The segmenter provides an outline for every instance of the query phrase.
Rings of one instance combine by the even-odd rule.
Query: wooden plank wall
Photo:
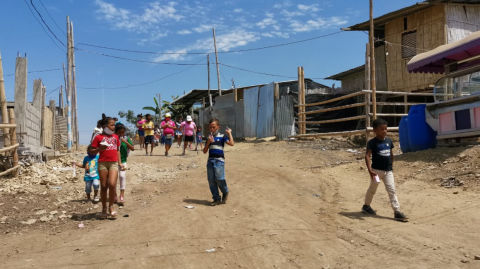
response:
[[[447,7],[447,39],[449,44],[457,41],[462,39],[466,37],[472,33],[480,30],[480,5],[471,5],[449,4]]]
[[[385,40],[393,44],[387,44],[386,51],[387,52],[386,59],[388,87],[388,91],[405,91],[409,92],[426,89],[435,84],[442,76],[441,74],[421,74],[409,73],[407,70],[407,63],[411,58],[402,59],[402,34],[412,31],[417,31],[417,54],[431,50],[441,45],[446,44],[445,27],[445,5],[436,5],[428,9],[407,16],[408,26],[407,30],[404,30],[404,17],[388,22],[385,27]]]
[[[387,79],[386,60],[386,56],[385,47],[383,44],[382,46],[376,47],[375,50],[375,61],[376,73],[375,71],[376,77],[376,90],[380,91],[384,91],[388,90]]]
[[[348,93],[360,91],[364,89],[365,79],[365,72],[358,72],[360,73],[353,74],[349,76],[342,79],[341,82],[341,92],[346,93]]]

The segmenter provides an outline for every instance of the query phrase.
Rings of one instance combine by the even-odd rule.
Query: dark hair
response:
[[[87,153],[90,152],[91,148],[92,150],[92,146],[90,143],[87,148]]]
[[[373,129],[377,129],[379,126],[384,125],[388,125],[387,121],[384,120],[379,118],[379,119],[374,120],[373,123]]]
[[[120,123],[119,123],[115,125],[115,133],[119,132],[121,130],[126,130],[126,128],[124,124]]]
[[[209,124],[216,122],[217,125],[220,125],[219,120],[216,118],[212,118],[209,122]]]
[[[203,127],[199,126],[198,125],[197,130],[201,130],[202,128]]]
[[[138,119],[138,117],[142,118],[144,116],[142,114],[138,114],[137,117]]]
[[[146,118],[147,118],[151,116],[150,114],[146,114],[145,117]]]
[[[110,117],[107,117],[103,112],[102,114],[102,118],[101,122],[102,126],[105,126],[112,120],[114,119]]]
[[[97,128],[102,128],[102,120],[98,120],[97,123]]]
[[[113,120],[118,121],[118,118],[114,117]]]

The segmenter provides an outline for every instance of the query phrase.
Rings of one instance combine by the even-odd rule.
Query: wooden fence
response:
[[[0,124],[0,128],[4,129],[9,129],[10,138],[11,146],[5,147],[1,149],[0,148],[0,152],[6,155],[12,159],[12,167],[0,173],[0,177],[9,174],[13,174],[14,176],[18,176],[18,169],[20,166],[18,163],[18,156],[17,149],[19,145],[16,140],[16,131],[15,116],[14,109],[8,109],[9,119],[9,124]]]
[[[305,91],[301,89],[305,86],[299,83],[299,98],[298,105],[294,106],[298,108],[298,121],[294,122],[298,125],[299,135],[290,136],[290,138],[303,138],[327,136],[366,134],[374,130],[370,127],[373,116],[371,112],[372,101],[371,99],[372,91],[368,90],[361,91],[317,103],[305,104]],[[356,120],[360,120],[365,118],[365,129],[338,132],[318,133],[306,134],[306,125],[311,124],[324,124],[342,122]],[[328,112],[352,108],[355,107],[365,107],[365,114],[351,117],[350,117],[319,121],[307,121],[305,116],[308,115]],[[408,107],[413,105],[424,104],[407,102],[409,96],[434,96],[434,93],[418,93],[402,92],[376,91],[377,96],[380,95],[387,95],[404,96],[404,102],[377,102],[377,106],[404,106],[404,111],[408,111]],[[364,96],[364,102],[328,108],[306,112],[305,109],[307,107],[324,105],[346,99],[360,96]],[[377,113],[376,117],[401,117],[409,114],[387,113]],[[389,127],[389,131],[398,131],[398,127]],[[299,81],[303,76],[303,70],[299,70]],[[448,95],[453,97],[453,94]]]

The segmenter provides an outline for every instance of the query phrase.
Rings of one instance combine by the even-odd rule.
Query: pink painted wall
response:
[[[448,112],[450,113],[444,113],[439,115],[439,124],[440,128],[439,133],[441,134],[446,132],[455,130],[453,123],[452,116],[452,112]]]

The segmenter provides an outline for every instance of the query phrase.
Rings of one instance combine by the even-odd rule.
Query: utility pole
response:
[[[159,123],[158,121],[159,125],[162,121],[162,107],[161,98],[161,94],[156,94],[157,98],[158,96],[159,108]]]
[[[375,45],[374,35],[374,31],[373,10],[373,0],[370,0],[370,54],[370,66],[371,70],[370,75],[370,83],[372,92],[372,96],[373,118],[374,121],[377,118],[376,95],[375,64],[375,50],[374,43]]]
[[[214,44],[216,60],[217,77],[218,83],[218,91],[220,97],[222,94],[221,89],[220,74],[218,60],[218,54],[217,50],[216,41],[215,28],[213,28],[213,32]]]
[[[210,91],[210,65],[209,54],[207,54],[207,61],[208,77],[208,88],[209,104],[209,108],[211,112],[212,109],[212,97]]]
[[[64,104],[63,89],[63,85],[60,86],[59,99],[60,99],[59,102],[60,109],[59,114],[60,116],[64,116]]]
[[[237,91],[234,80],[232,77],[232,83],[234,90],[234,102],[237,102]]]
[[[5,90],[4,83],[4,79],[2,62],[1,53],[0,56],[0,102],[2,119],[2,123],[5,124],[9,124],[9,119],[7,107]],[[4,147],[7,147],[11,145],[10,140],[10,129],[5,128],[4,130],[3,128],[4,140]]]
[[[72,61],[71,42],[70,23],[69,16],[67,16],[67,78],[68,84],[66,89],[67,97],[67,128],[68,132],[67,137],[67,152],[71,153],[72,149],[73,140],[72,129],[72,109],[71,105],[72,91],[73,78],[72,77],[72,64],[71,59]]]
[[[73,90],[72,92],[73,96],[74,104],[73,102],[74,112],[74,121],[75,135],[74,133],[75,139],[75,149],[78,150],[79,141],[78,120],[77,97],[76,82],[75,61],[74,40],[73,22],[70,22],[70,30],[71,28],[70,37],[71,50],[73,81],[73,85],[72,83]]]

